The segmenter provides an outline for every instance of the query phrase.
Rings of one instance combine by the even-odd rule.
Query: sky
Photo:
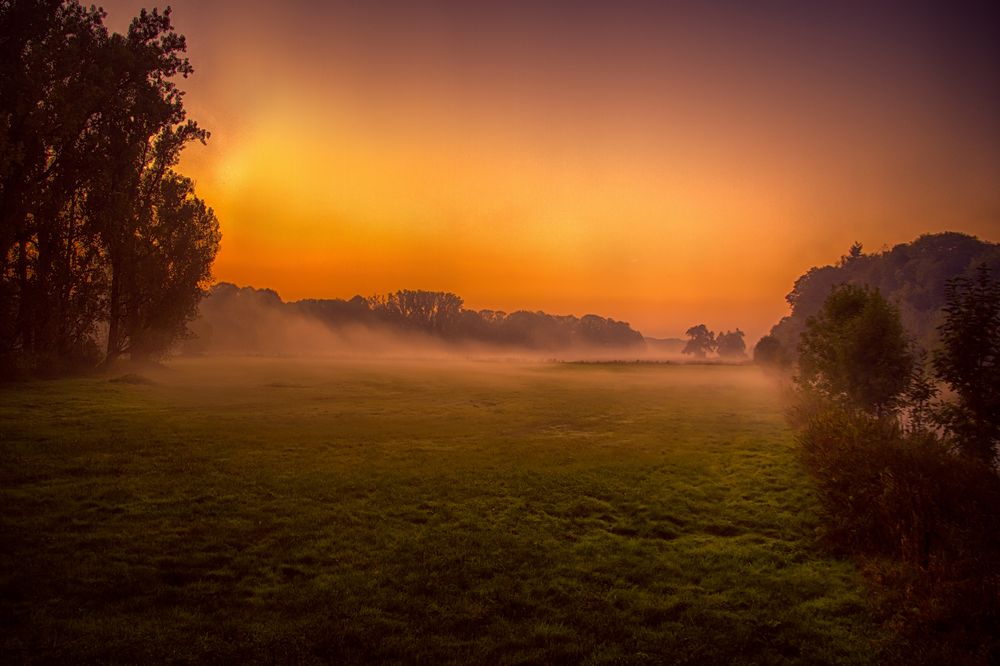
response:
[[[208,145],[189,147],[179,167],[220,218],[224,240],[213,271],[215,279],[277,290],[284,299],[366,296],[406,288],[456,292],[471,309],[542,310],[556,314],[597,314],[627,321],[648,336],[678,336],[698,322],[717,330],[742,328],[751,344],[788,311],[783,297],[810,266],[834,263],[857,240],[871,252],[933,232],[953,230],[1000,242],[1000,19],[991,4],[844,2],[356,2],[174,0],[175,29],[186,37],[195,75],[181,82],[189,115],[213,133]],[[146,1],[103,2],[109,27],[121,32]]]

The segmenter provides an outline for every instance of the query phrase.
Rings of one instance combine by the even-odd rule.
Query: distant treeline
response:
[[[173,31],[168,11],[140,12],[125,34],[110,33],[103,24],[104,11],[66,0],[21,0],[0,3],[0,376],[33,373],[55,373],[91,367],[125,353],[140,359],[166,350],[183,332],[207,284],[221,238],[214,212],[195,195],[193,182],[174,170],[183,148],[191,141],[205,141],[209,134],[186,116],[181,93],[173,81],[194,71],[184,55],[185,39]]]
[[[812,268],[798,279],[786,299],[792,310],[757,345],[754,356],[759,361],[790,364],[795,360],[800,337],[807,327],[807,321],[819,313],[825,301],[835,287],[844,284],[869,287],[878,290],[883,297],[898,308],[902,324],[917,346],[927,350],[935,348],[938,339],[937,328],[943,322],[947,282],[958,277],[971,278],[980,264],[985,264],[995,274],[1000,273],[1000,244],[982,241],[973,236],[954,232],[922,235],[913,242],[900,244],[888,250],[867,255],[860,244],[855,244],[837,264]]]
[[[363,328],[403,334],[414,334],[451,343],[475,343],[500,347],[548,351],[575,348],[637,348],[645,346],[643,336],[624,322],[589,314],[582,317],[553,315],[542,312],[483,310],[466,309],[462,298],[452,293],[415,290],[404,290],[368,297],[356,296],[350,299],[311,299],[285,303],[274,291],[219,283],[212,288],[199,307],[199,318],[192,323],[193,338],[184,344],[187,352],[209,351],[268,352],[276,323],[293,320],[318,323],[332,331]],[[285,341],[294,346],[294,339]]]

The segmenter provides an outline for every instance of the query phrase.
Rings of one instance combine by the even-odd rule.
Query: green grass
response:
[[[826,558],[815,544],[816,499],[795,458],[776,392],[751,367],[446,363],[436,365],[255,359],[179,362],[152,377],[154,384],[93,378],[0,386],[0,656],[4,662],[25,660],[502,663],[868,663],[876,631],[867,615],[862,583],[850,564]]]

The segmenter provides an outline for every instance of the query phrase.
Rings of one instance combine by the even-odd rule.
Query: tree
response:
[[[134,266],[135,280],[127,303],[125,331],[132,360],[142,360],[166,350],[171,343],[184,335],[187,323],[194,317],[201,295],[208,286],[211,265],[218,250],[220,239],[219,224],[212,209],[195,195],[193,181],[170,170],[160,181],[151,203],[148,220],[144,220],[142,242],[137,244]]]
[[[716,340],[716,347],[718,355],[722,358],[732,360],[741,360],[746,358],[745,334],[738,327],[735,332],[728,331],[719,334]]]
[[[1000,282],[992,278],[989,268],[982,263],[973,278],[961,277],[948,281],[946,288],[945,320],[939,328],[941,347],[934,355],[933,364],[937,377],[949,385],[955,394],[955,400],[943,405],[938,414],[940,422],[953,434],[960,451],[988,463],[993,462],[1000,437],[1000,330]]]
[[[796,361],[798,343],[808,318],[817,314],[832,289],[839,284],[867,285],[880,290],[881,294],[899,308],[902,324],[918,345],[932,350],[938,343],[937,327],[942,322],[941,309],[945,304],[945,287],[948,280],[960,276],[973,277],[976,266],[986,262],[995,276],[1000,274],[1000,243],[990,243],[961,233],[947,232],[921,236],[917,240],[874,253],[849,250],[842,260],[834,265],[812,268],[796,280],[793,288],[786,298],[792,311],[773,326],[770,332],[783,346],[789,361]]]
[[[862,243],[856,241],[856,242],[851,245],[847,255],[842,255],[838,266],[843,267],[850,263],[859,259],[864,256]]]
[[[103,49],[108,39],[102,11],[59,0],[10,0],[0,3],[0,129],[0,318],[5,323],[0,331],[0,355],[29,357],[36,366],[56,366],[56,357],[71,361],[94,342],[103,276],[100,267],[103,258],[81,214],[92,177],[103,165],[95,158],[94,120],[100,115],[102,100],[114,97],[104,79]]]
[[[782,366],[787,363],[782,345],[778,338],[772,335],[766,335],[757,342],[754,348],[753,355],[753,359],[756,364],[768,366]]]
[[[183,147],[192,140],[206,140],[209,134],[185,117],[181,93],[172,80],[193,71],[184,54],[186,41],[172,29],[169,10],[139,13],[125,35],[109,33],[103,24],[104,11],[81,6],[76,0],[0,0],[0,366],[0,373],[19,365],[56,370],[99,361],[98,339],[106,334],[106,361],[128,351],[143,355],[165,347],[184,330],[176,321],[186,319],[200,296],[218,246],[218,227],[210,210],[195,203],[191,184],[173,171]],[[176,298],[182,291],[188,301],[182,305]],[[171,187],[177,202],[169,205]],[[204,240],[193,245],[183,238]]]
[[[116,167],[104,173],[100,197],[94,198],[94,215],[109,256],[110,272],[107,354],[108,362],[131,348],[132,329],[138,325],[135,309],[142,300],[140,256],[150,254],[141,245],[149,242],[153,235],[148,228],[155,216],[153,209],[162,184],[179,160],[181,151],[189,141],[207,141],[208,133],[186,117],[181,92],[172,79],[177,76],[187,77],[194,71],[184,53],[186,46],[184,38],[173,31],[169,8],[162,13],[142,11],[132,22],[126,35],[112,35],[107,46],[108,56],[116,74],[116,86],[120,91],[120,99],[101,119],[102,148],[105,158]]]
[[[690,337],[682,351],[683,354],[690,354],[697,358],[701,359],[705,358],[707,354],[715,350],[716,346],[715,334],[707,328],[703,323],[688,329],[685,334]]]
[[[429,334],[446,335],[454,331],[462,311],[463,299],[453,293],[418,290],[400,290],[391,294],[371,296],[368,300],[371,310],[388,323],[404,328],[416,329]]]
[[[886,301],[878,291],[852,285],[842,285],[831,292],[818,315],[809,319],[799,347],[800,363],[798,383],[848,407],[859,409],[878,417],[893,412],[909,382],[914,359],[896,308]]]
[[[925,350],[920,349],[915,356],[908,385],[903,397],[904,421],[905,429],[912,434],[926,434],[931,432],[935,419],[934,401],[939,392],[937,384],[928,369],[927,354]]]

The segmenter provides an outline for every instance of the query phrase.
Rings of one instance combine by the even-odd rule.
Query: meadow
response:
[[[0,385],[0,657],[2,661],[456,663],[870,663],[880,636],[868,614],[862,581],[850,563],[829,558],[817,544],[817,499],[796,458],[777,389],[753,367],[533,363],[260,359],[179,360],[143,377],[93,377]]]

